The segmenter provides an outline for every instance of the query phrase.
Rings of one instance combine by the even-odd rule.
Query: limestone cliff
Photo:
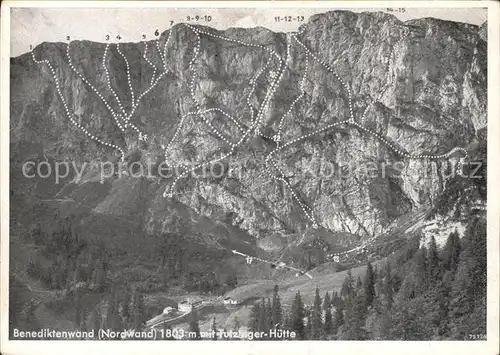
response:
[[[162,195],[172,184],[175,178],[134,178],[126,175],[107,177],[102,185],[90,165],[82,179],[58,188],[58,198],[90,203],[94,212],[132,221],[147,233],[167,231],[175,225],[175,217],[185,224],[206,219],[224,226],[221,230],[213,227],[211,234],[232,234],[239,230],[258,239],[272,237],[274,241],[261,244],[271,250],[300,240],[313,224],[304,211],[310,209],[323,233],[345,232],[365,238],[384,233],[398,217],[431,204],[446,185],[446,179],[423,160],[405,160],[380,139],[353,125],[339,125],[292,144],[275,155],[277,164],[300,201],[296,199],[283,181],[275,180],[265,173],[265,158],[277,145],[271,138],[281,131],[281,145],[333,123],[350,119],[348,88],[351,92],[354,119],[372,132],[376,132],[399,151],[415,155],[436,155],[448,153],[455,146],[466,148],[479,139],[477,133],[486,127],[486,47],[484,27],[443,21],[430,18],[402,22],[388,14],[336,11],[313,16],[295,37],[261,28],[218,30],[194,26],[199,32],[180,23],[154,40],[143,43],[122,43],[119,47],[131,67],[128,81],[127,63],[114,45],[82,41],[70,42],[71,63],[102,95],[102,100],[69,66],[66,43],[43,43],[33,50],[36,61],[48,60],[53,67],[62,92],[75,121],[100,140],[122,148],[129,164],[136,161],[157,166],[164,160],[170,165],[203,163],[230,151],[250,127],[276,78],[280,79],[267,107],[262,112],[259,136],[254,130],[223,162],[221,176],[190,176],[178,180],[172,197]],[[11,147],[18,158],[16,169],[28,155],[25,147],[34,145],[39,157],[91,163],[95,168],[102,161],[119,161],[119,151],[93,141],[69,120],[57,92],[53,74],[46,63],[36,63],[30,53],[11,60]],[[107,83],[107,76],[126,113],[132,110],[131,86],[135,101],[153,82],[164,71],[168,70],[140,100],[130,121],[142,134],[129,126],[123,133],[103,101],[116,113],[122,110]],[[339,174],[350,168],[361,169],[371,164],[378,174]],[[333,177],[317,176],[325,168],[335,168]],[[195,99],[204,113],[182,117],[197,110]],[[458,152],[449,158],[454,163],[462,156]],[[102,192],[90,198],[85,196],[97,189]],[[289,114],[282,118],[296,99]]]

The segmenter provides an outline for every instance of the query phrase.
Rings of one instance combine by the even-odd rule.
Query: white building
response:
[[[223,301],[224,306],[225,306],[229,308],[237,307],[240,303],[239,301],[230,297],[226,297]]]
[[[233,305],[238,304],[238,301],[234,299],[233,299],[230,297],[226,297],[223,301],[224,305],[232,304]]]
[[[179,303],[178,304],[178,310],[181,312],[190,312],[192,310],[193,306],[187,301],[183,301]]]
[[[163,313],[164,314],[168,314],[172,312],[174,310],[173,307],[167,306],[169,307],[164,308]]]

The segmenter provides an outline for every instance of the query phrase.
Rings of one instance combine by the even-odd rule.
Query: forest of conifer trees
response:
[[[411,239],[406,248],[376,266],[368,263],[364,277],[354,279],[349,270],[339,293],[326,290],[323,296],[317,287],[313,304],[304,305],[300,292],[296,293],[292,304],[284,308],[280,303],[278,286],[275,286],[273,298],[256,303],[252,309],[248,326],[251,331],[268,331],[274,327],[294,331],[299,339],[322,340],[404,340],[485,339],[486,333],[486,221],[474,217],[461,240],[456,231],[450,234],[444,246],[439,250],[433,236],[427,246],[419,246],[419,238]]]
[[[312,340],[402,340],[486,339],[486,220],[480,217],[472,217],[462,238],[456,231],[450,234],[445,244],[439,249],[433,236],[426,245],[421,245],[421,236],[417,235],[407,240],[406,246],[385,259],[367,265],[364,277],[354,278],[349,270],[340,290],[321,290],[318,284],[312,304],[304,304],[301,294],[297,292],[291,304],[281,304],[279,288],[275,285],[272,297],[261,300],[253,305],[248,326],[250,331],[268,333],[271,328],[295,331],[297,339]],[[145,320],[154,315],[146,313],[142,291],[136,288],[117,289],[109,280],[107,259],[105,250],[89,246],[63,224],[56,232],[42,237],[40,230],[35,227],[29,237],[35,244],[43,245],[42,254],[49,252],[58,256],[49,269],[40,267],[38,259],[31,260],[26,267],[26,273],[40,280],[48,289],[65,292],[71,318],[80,330],[104,328],[118,330],[143,328]],[[37,329],[37,323],[35,314],[36,306],[28,301],[25,305],[12,297],[12,311],[17,311],[17,304],[26,309],[20,320],[16,312],[10,320],[26,325],[27,329]],[[98,307],[86,307],[82,297],[88,297],[88,293],[102,294],[105,287],[104,312]],[[189,322],[189,331],[199,334],[200,330],[196,312],[192,312]],[[214,320],[213,329],[217,327]]]

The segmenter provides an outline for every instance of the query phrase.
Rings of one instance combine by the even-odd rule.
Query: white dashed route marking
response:
[[[41,64],[45,63],[51,71],[58,95],[60,98],[63,104],[66,115],[73,125],[80,129],[83,133],[91,139],[101,144],[120,151],[121,155],[121,160],[123,163],[125,154],[123,149],[114,144],[106,142],[97,137],[77,122],[73,117],[65,100],[60,87],[59,81],[57,77],[56,73],[53,67],[48,60],[36,60],[33,50],[31,53],[33,59],[37,64]]]
[[[225,159],[235,152],[235,149],[241,145],[255,128],[260,121],[263,114],[264,110],[269,102],[277,87],[277,83],[282,76],[284,68],[283,62],[281,58],[274,50],[266,48],[265,46],[252,44],[241,41],[228,38],[212,34],[186,24],[186,26],[193,30],[197,34],[198,42],[194,51],[195,53],[190,63],[191,65],[198,56],[200,40],[199,34],[204,34],[216,38],[238,43],[247,46],[260,48],[272,53],[277,57],[282,65],[281,75],[274,80],[271,86],[267,91],[264,99],[257,114],[257,118],[253,120],[251,126],[244,133],[237,143],[230,145],[230,149],[229,153],[223,153],[220,158],[214,159],[208,162],[199,164],[187,171],[186,171],[175,178],[170,188],[164,191],[163,197],[172,196],[177,182],[186,175],[195,171],[200,168],[210,165]],[[257,128],[255,133],[260,133]],[[194,94],[192,90],[190,94]]]
[[[127,79],[129,89],[131,98],[132,107],[135,106],[135,97],[133,88],[131,80],[131,73],[130,66],[129,62],[127,58],[122,52],[120,49],[120,43],[117,43],[116,47],[118,52],[122,57],[124,60],[126,65],[126,69]]]

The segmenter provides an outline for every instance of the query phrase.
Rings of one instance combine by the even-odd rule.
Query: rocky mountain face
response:
[[[301,240],[302,235],[311,233],[313,223],[304,210],[316,220],[319,230],[341,243],[349,241],[346,233],[366,239],[388,231],[394,221],[410,212],[431,205],[445,187],[448,178],[439,172],[447,160],[437,160],[434,166],[423,160],[402,159],[394,149],[414,155],[443,155],[458,146],[467,149],[480,139],[478,133],[486,128],[486,30],[477,26],[428,18],[403,22],[388,14],[337,11],[316,15],[294,37],[262,28],[218,30],[195,26],[177,25],[154,40],[146,43],[121,43],[120,48],[131,70],[114,44],[74,41],[68,50],[75,69],[88,80],[87,84],[72,70],[67,55],[67,43],[43,43],[32,50],[37,61],[49,60],[74,120],[100,140],[122,148],[129,168],[135,161],[151,167],[154,173],[164,160],[168,166],[201,164],[231,152],[228,157],[213,165],[211,175],[206,167],[176,181],[173,196],[162,197],[177,177],[146,176],[138,178],[121,174],[99,176],[99,164],[108,160],[118,166],[119,151],[89,138],[68,119],[48,64],[35,62],[30,53],[11,59],[11,141],[13,188],[24,185],[25,202],[36,194],[46,199],[70,200],[87,206],[92,214],[109,216],[135,225],[134,231],[155,234],[183,226],[200,235],[199,242],[217,245],[222,234],[228,244],[237,233],[241,239],[270,251]],[[30,158],[87,163],[82,177],[54,187],[52,196],[43,195],[32,180],[18,176],[23,162]],[[280,132],[282,145],[327,126],[350,118],[349,96],[345,86],[350,87],[354,120],[390,143],[392,148],[374,135],[354,125],[341,124],[287,146],[273,155],[287,182],[273,179],[265,171],[265,157],[277,147],[272,138]],[[122,112],[106,80],[109,73],[110,83],[126,113],[132,110],[132,97],[139,102],[130,121],[142,134],[129,126],[123,133],[109,111]],[[258,111],[277,81],[276,88],[261,116]],[[260,136],[251,130],[254,117],[260,118]],[[459,151],[448,159],[454,165],[462,155]],[[165,72],[163,76],[151,89],[152,78]],[[103,233],[119,233],[113,227]],[[324,61],[335,74],[318,61]],[[101,99],[88,83],[101,93]],[[248,129],[248,137],[239,144]]]

